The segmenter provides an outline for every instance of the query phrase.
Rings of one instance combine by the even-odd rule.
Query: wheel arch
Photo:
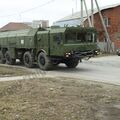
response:
[[[42,52],[46,54],[47,56],[47,52],[43,49],[39,50],[37,53],[37,58],[38,56],[41,52]]]

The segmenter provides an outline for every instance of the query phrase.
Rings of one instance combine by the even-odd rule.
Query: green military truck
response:
[[[33,67],[33,65],[37,63],[42,70],[47,70],[52,68],[52,66],[56,66],[60,63],[65,63],[67,67],[71,68],[75,68],[82,59],[82,58],[87,57],[91,57],[97,54],[96,37],[96,32],[94,28],[71,27],[59,28],[61,27],[59,27],[53,27],[49,28],[45,28],[47,29],[39,28],[34,28],[22,30],[14,31],[0,32],[0,63],[4,64],[4,63],[12,65],[15,64],[17,58],[18,59],[22,62],[23,62],[26,67]]]

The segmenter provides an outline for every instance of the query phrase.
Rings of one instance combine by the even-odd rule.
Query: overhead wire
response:
[[[55,1],[56,0],[51,0],[47,1],[46,3],[44,3],[32,8],[19,12],[7,15],[0,16],[1,17],[5,17],[3,18],[7,17],[11,17],[16,15],[20,15],[31,11],[41,7],[43,7]]]
[[[23,11],[19,13],[22,13],[20,14],[25,13],[31,11],[38,8],[43,7],[55,1],[56,0],[51,0],[47,1],[47,2],[37,6]]]

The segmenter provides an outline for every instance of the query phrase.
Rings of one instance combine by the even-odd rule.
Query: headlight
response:
[[[94,51],[95,55],[99,55],[100,53],[100,52],[96,50]]]
[[[120,50],[118,49],[115,51],[120,52]]]
[[[66,53],[65,56],[68,57],[72,54],[70,53]]]

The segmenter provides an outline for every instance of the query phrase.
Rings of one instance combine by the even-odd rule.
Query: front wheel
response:
[[[51,61],[47,55],[43,52],[41,52],[40,54],[39,52],[38,59],[38,64],[40,68],[40,69],[44,70],[48,70],[51,69],[52,66]]]
[[[68,68],[74,68],[78,65],[79,61],[79,59],[72,59],[74,58],[68,60],[67,59],[65,63]]]
[[[31,53],[28,51],[24,53],[23,58],[24,65],[29,68],[32,68],[33,66],[33,59]]]

